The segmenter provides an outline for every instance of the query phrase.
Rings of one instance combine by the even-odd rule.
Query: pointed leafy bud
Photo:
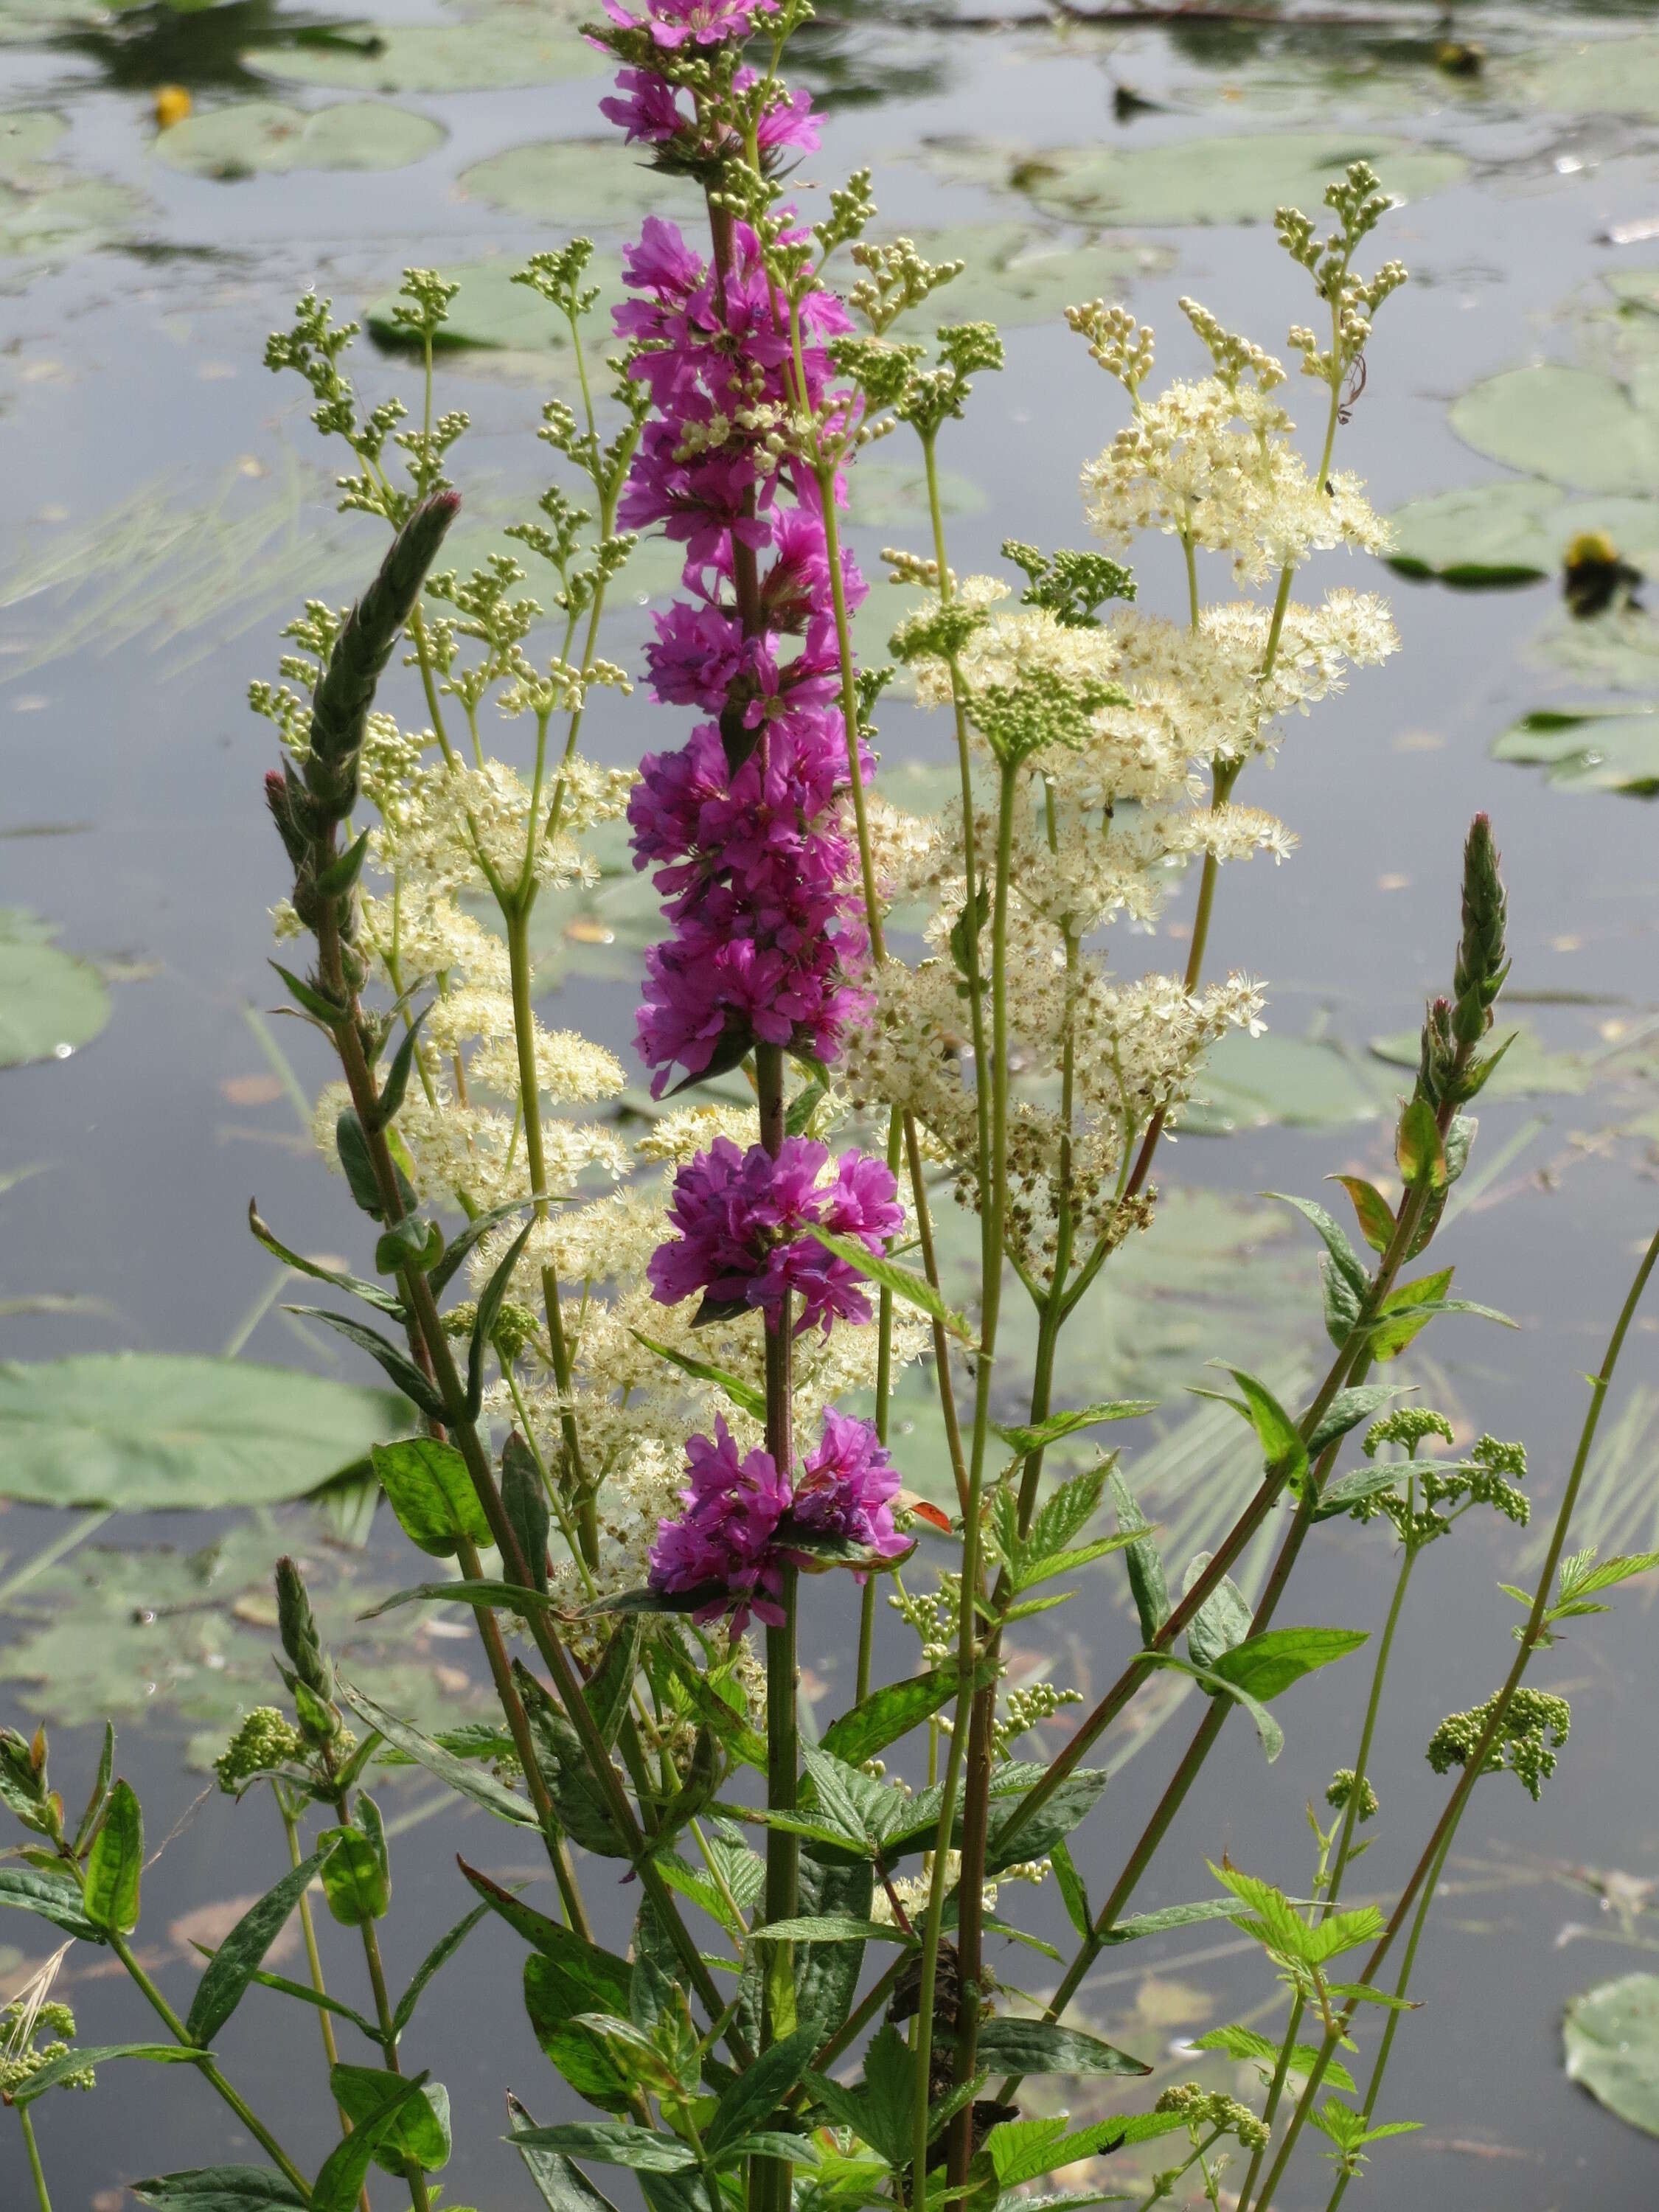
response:
[[[1455,1011],[1451,1028],[1457,1042],[1472,1047],[1492,1024],[1492,1009],[1507,971],[1505,949],[1506,896],[1498,871],[1499,857],[1486,815],[1475,815],[1465,845],[1462,899],[1462,933],[1454,975]]]
[[[276,1561],[276,1577],[279,1636],[300,1684],[325,1703],[331,1700],[333,1690],[332,1667],[322,1645],[307,1591],[296,1562],[285,1554]]]
[[[1428,1004],[1422,1031],[1417,1092],[1437,1109],[1443,1102],[1455,1060],[1456,1046],[1452,1032],[1452,1007],[1449,1000],[1441,996]]]
[[[290,860],[297,869],[306,858],[311,843],[308,836],[295,819],[289,799],[289,781],[281,770],[271,769],[264,776],[266,802]]]

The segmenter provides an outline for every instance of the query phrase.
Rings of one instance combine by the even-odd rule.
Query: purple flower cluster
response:
[[[757,1042],[833,1060],[848,1025],[866,1011],[867,940],[854,890],[856,869],[842,811],[850,768],[837,692],[840,675],[826,542],[816,481],[779,458],[763,433],[769,412],[799,404],[794,379],[804,374],[807,406],[854,404],[832,394],[826,343],[851,326],[834,295],[811,292],[801,304],[799,360],[750,229],[734,223],[728,264],[711,268],[672,225],[651,217],[624,264],[633,298],[617,310],[617,331],[634,349],[632,374],[649,386],[653,403],[617,516],[627,529],[661,528],[685,548],[684,597],[657,617],[647,667],[655,697],[706,714],[680,751],[647,757],[629,811],[636,866],[655,867],[673,934],[650,954],[637,1037],[659,1097],[676,1064],[691,1076],[733,1064]],[[842,555],[842,581],[852,607],[866,590],[850,555]],[[736,580],[741,560],[748,588],[740,608]]]
[[[793,1291],[801,1302],[796,1334],[818,1323],[827,1333],[833,1319],[867,1323],[871,1315],[865,1279],[804,1231],[808,1223],[860,1241],[876,1256],[902,1220],[894,1176],[884,1161],[850,1151],[841,1157],[830,1182],[819,1181],[830,1159],[826,1146],[801,1138],[786,1138],[775,1160],[758,1144],[745,1152],[723,1137],[678,1172],[669,1216],[682,1236],[658,1248],[647,1267],[653,1295],[660,1304],[676,1304],[701,1291],[719,1309],[760,1308],[775,1328],[786,1295]]]
[[[663,1520],[651,1553],[649,1586],[662,1596],[684,1598],[698,1623],[731,1613],[732,1633],[741,1632],[751,1613],[769,1626],[782,1626],[781,1595],[784,1568],[818,1565],[817,1546],[827,1539],[846,1541],[884,1561],[906,1552],[908,1543],[894,1528],[891,1506],[899,1489],[899,1478],[871,1425],[831,1411],[825,1413],[822,1440],[791,1483],[782,1479],[770,1454],[758,1448],[742,1458],[724,1420],[717,1419],[715,1441],[696,1435],[686,1446],[690,1486],[680,1493],[686,1511],[677,1520]]]

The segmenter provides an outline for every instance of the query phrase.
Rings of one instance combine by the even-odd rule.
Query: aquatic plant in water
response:
[[[0,1877],[0,1899],[106,1949],[148,1999],[166,2033],[155,2043],[81,2050],[59,2008],[19,2016],[6,2051],[7,2100],[21,2110],[95,2063],[193,2065],[268,2160],[161,2176],[134,2185],[155,2205],[349,2212],[374,2166],[425,2212],[452,2151],[434,2016],[421,2000],[483,1918],[498,1915],[526,1941],[525,2001],[538,2042],[602,2118],[543,2126],[510,2099],[510,2130],[553,2212],[605,2203],[588,2169],[635,2174],[652,2212],[1014,2209],[1027,2183],[1165,2139],[1142,2201],[1193,2186],[1264,2212],[1310,2124],[1329,2146],[1334,2205],[1372,2148],[1409,2123],[1378,2117],[1383,2075],[1441,1869],[1477,1781],[1507,1768],[1535,1796],[1566,1742],[1565,1702],[1526,1678],[1563,1623],[1602,1608],[1602,1593],[1656,1559],[1567,1555],[1568,1534],[1603,1399],[1658,1246],[1649,1247],[1608,1346],[1509,1673],[1433,1729],[1428,1756],[1455,1778],[1390,1911],[1340,1901],[1364,1825],[1381,1817],[1374,1759],[1390,1654],[1419,1553],[1480,1504],[1523,1527],[1530,1513],[1520,1445],[1485,1437],[1463,1454],[1432,1409],[1399,1409],[1384,1367],[1454,1315],[1502,1320],[1410,1268],[1429,1249],[1477,1133],[1469,1109],[1506,1048],[1492,1033],[1507,972],[1506,896],[1484,817],[1465,845],[1460,934],[1400,1107],[1396,1192],[1344,1176],[1358,1244],[1322,1206],[1290,1199],[1321,1244],[1331,1356],[1305,1407],[1229,1367],[1230,1406],[1261,1473],[1234,1525],[1182,1569],[1180,1595],[1133,1487],[1133,1446],[1054,1478],[1045,1462],[1094,1431],[1139,1419],[1145,1402],[1057,1401],[1057,1349],[1088,1288],[1128,1240],[1159,1234],[1154,1172],[1208,1051],[1262,1024],[1263,988],[1208,972],[1222,865],[1295,841],[1237,795],[1294,714],[1396,642],[1386,605],[1342,586],[1303,600],[1297,576],[1320,556],[1380,548],[1362,487],[1334,464],[1345,408],[1364,374],[1373,321],[1403,279],[1361,252],[1391,203],[1356,163],[1325,194],[1328,230],[1284,210],[1279,239],[1315,295],[1291,337],[1323,423],[1311,465],[1294,441],[1282,364],[1184,301],[1209,373],[1154,388],[1153,335],[1121,307],[1069,308],[1119,426],[1082,471],[1090,527],[1104,551],[1004,544],[1006,573],[959,579],[939,498],[939,444],[1001,365],[995,330],[978,320],[914,333],[961,270],[866,236],[874,210],[866,173],[799,211],[786,173],[818,146],[811,102],[779,72],[802,10],[775,0],[613,0],[592,34],[621,65],[601,105],[664,175],[694,180],[706,235],[653,217],[626,263],[602,377],[586,240],[537,253],[519,278],[568,323],[580,405],[549,402],[540,432],[560,477],[511,533],[524,559],[498,554],[470,574],[441,566],[465,416],[434,411],[433,362],[453,285],[408,272],[398,319],[425,362],[420,414],[360,398],[348,374],[352,327],[304,299],[269,365],[300,374],[346,452],[342,504],[391,533],[379,574],[349,611],[309,602],[253,704],[276,726],[267,803],[291,869],[278,972],[339,1066],[317,1109],[319,1141],[372,1224],[374,1275],[354,1276],[255,1235],[336,1303],[308,1310],[377,1361],[408,1406],[373,1467],[415,1547],[447,1566],[390,1601],[471,1607],[501,1718],[429,1735],[349,1679],[319,1633],[300,1568],[276,1570],[284,1704],[249,1711],[216,1762],[221,1788],[276,1803],[288,1869],[214,1952],[181,2018],[131,1941],[140,1918],[144,1824],[110,1735],[84,1812],[73,1821],[50,1778],[44,1734],[0,1735],[0,1791],[31,1840]],[[1400,1560],[1353,1762],[1333,1778],[1309,1902],[1222,1858],[1213,1895],[1172,1911],[1130,1909],[1235,1706],[1279,1752],[1276,1699],[1364,1633],[1280,1620],[1294,1569],[1340,1516],[1387,1525]],[[1259,1944],[1291,2001],[1281,2037],[1231,2025],[1201,2039],[1262,2083],[1260,2106],[1188,2083],[1071,2132],[1021,2090],[1044,2074],[1127,2082],[1152,2069],[1066,2017],[1102,1949],[1174,1926],[1228,1917]],[[866,593],[842,537],[848,476],[869,443],[915,438],[930,504],[927,542],[884,556],[914,592],[890,643],[934,711],[957,794],[923,817],[884,795],[876,744],[887,668],[860,668],[851,618]],[[540,898],[592,881],[592,836],[623,818],[665,913],[648,959],[636,1042],[651,1100],[589,1039],[544,1024],[531,920]],[[412,1762],[544,1850],[559,1916],[464,1862],[465,1909],[394,2003],[376,1932],[392,1902],[387,1830],[373,1793],[381,1769]],[[314,2012],[339,2140],[308,2176],[246,2102],[215,2043],[254,1986]],[[1107,1768],[1086,1763],[1161,1671],[1203,1692],[1202,1719],[1121,1872],[1097,1899],[1067,1839],[1097,1820]],[[586,718],[634,679],[599,653],[602,622],[644,532],[681,549],[681,589],[654,618],[641,679],[659,702],[692,711],[635,772],[595,763]],[[1095,1704],[1060,1683],[1008,1680],[1007,1631],[1071,1595],[1096,1562],[1126,1574],[1140,1631]],[[999,1989],[983,1955],[1001,1890],[1052,1878],[1079,1947],[1044,2004]],[[854,1577],[860,1620],[854,1697],[807,1741],[798,1711],[817,1577]],[[938,1394],[954,1512],[906,1488],[893,1392],[919,1364]],[[1199,872],[1184,972],[1126,973],[1123,927],[1158,913],[1172,879]],[[1150,534],[1180,547],[1189,587],[1184,621],[1146,612],[1126,556]],[[370,2011],[326,1988],[310,1892],[357,1931]],[[596,1857],[627,1869],[629,1955],[605,1945],[588,1905]],[[1022,1295],[1036,1316],[1030,1394],[1015,1413],[997,1356]],[[941,1274],[939,1223],[960,1208],[978,1246],[972,1282]],[[1274,1564],[1253,1607],[1231,1576],[1258,1531],[1277,1534]],[[409,729],[380,702],[400,648],[426,716]],[[290,1981],[262,1963],[297,1913],[307,1975]],[[921,1663],[878,1676],[884,1607]],[[917,957],[888,934],[895,908],[926,905]],[[1377,2027],[1364,2093],[1340,2053]],[[1041,1726],[1070,1729],[1046,1760],[1017,1755]],[[488,750],[485,722],[514,727],[515,757]]]

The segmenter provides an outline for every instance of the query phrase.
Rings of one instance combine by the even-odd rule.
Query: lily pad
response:
[[[68,129],[63,116],[49,110],[19,110],[0,115],[0,173],[9,175],[21,166],[33,165],[48,158],[58,147]]]
[[[0,1495],[24,1502],[128,1510],[198,1509],[267,1504],[301,1497],[365,1455],[372,1444],[408,1431],[409,1407],[395,1394],[240,1360],[126,1352],[34,1364],[0,1363]]]
[[[403,167],[423,159],[444,140],[443,127],[428,117],[380,101],[341,102],[309,112],[258,99],[192,114],[159,137],[155,146],[155,157],[168,166],[200,175],[233,181],[258,173],[279,173],[299,169],[377,171]]]
[[[1577,118],[1590,113],[1644,118],[1659,118],[1659,38],[1639,36],[1597,39],[1553,48],[1522,75],[1529,97],[1536,105]]]
[[[1229,1031],[1207,1055],[1197,1087],[1199,1094],[1181,1112],[1179,1125],[1183,1133],[1225,1135],[1239,1128],[1272,1126],[1331,1127],[1378,1118],[1383,1109],[1377,1091],[1337,1044],[1267,1035],[1253,1038],[1243,1031]]]
[[[52,944],[57,928],[23,910],[0,908],[0,1067],[68,1056],[97,1036],[110,1017],[110,998],[105,981],[91,964]]]
[[[1395,541],[1389,562],[1399,573],[1473,587],[1531,581],[1560,574],[1568,547],[1582,533],[1594,532],[1609,538],[1620,556],[1646,574],[1659,573],[1659,501],[1605,495],[1588,499],[1570,499],[1559,487],[1534,479],[1505,478],[1413,501],[1390,518]]]
[[[464,196],[556,228],[562,235],[580,228],[627,228],[651,213],[683,222],[695,216],[702,204],[701,196],[687,179],[665,178],[614,139],[538,141],[506,149],[463,172],[458,182]]]
[[[1650,2135],[1659,2135],[1659,1975],[1637,1972],[1606,1983],[1571,2000],[1561,2028],[1567,2079],[1585,2087],[1602,2106],[1632,2125]]]
[[[1121,291],[1134,276],[1163,274],[1174,258],[1166,247],[1106,237],[1079,244],[1024,223],[994,222],[981,226],[965,224],[927,232],[908,232],[922,257],[935,264],[960,258],[966,264],[961,274],[901,325],[901,331],[921,331],[939,321],[990,320],[1010,328],[1060,318],[1068,304]]]
[[[1532,642],[1531,658],[1573,677],[1587,687],[1651,695],[1659,686],[1659,624],[1647,607],[1639,601],[1617,603],[1595,617],[1576,617],[1565,613]],[[1636,549],[1635,565],[1647,574],[1659,574],[1659,562]]]
[[[434,339],[435,347],[534,352],[552,349],[571,352],[569,325],[565,315],[531,287],[513,281],[523,261],[505,255],[492,260],[445,269],[444,275],[460,287]],[[583,353],[600,361],[611,341],[611,307],[623,296],[620,267],[612,258],[590,264],[589,281],[599,286],[601,297],[583,334]],[[409,304],[392,290],[374,300],[363,313],[364,325],[379,343],[400,349],[415,343],[393,318],[397,307]]]
[[[1528,1028],[1515,1030],[1514,1041],[1480,1096],[1485,1100],[1553,1095],[1583,1095],[1595,1081],[1595,1063],[1586,1054],[1552,1050]],[[1419,1060],[1420,1034],[1414,1029],[1371,1039],[1369,1048],[1374,1057],[1391,1066],[1415,1070]],[[1497,1042],[1510,1032],[1512,1025],[1504,1021],[1500,1012]]]
[[[122,236],[143,204],[138,196],[120,185],[106,179],[70,177],[39,172],[31,181],[0,179],[0,257],[48,260],[100,248]]]
[[[596,73],[608,66],[605,56],[581,37],[573,26],[522,9],[491,9],[468,21],[416,25],[381,25],[303,30],[288,45],[250,49],[243,58],[258,74],[286,81],[372,94],[428,94],[556,83]]]
[[[1659,491],[1659,366],[1639,369],[1626,385],[1599,371],[1550,364],[1505,371],[1475,386],[1455,403],[1449,416],[1451,428],[1466,443],[1489,458],[1573,490],[1625,495]]]
[[[1004,161],[1006,184],[1047,210],[1077,219],[1108,219],[1156,227],[1270,222],[1279,205],[1291,203],[1318,209],[1326,184],[1358,158],[1372,161],[1391,193],[1414,199],[1461,180],[1468,168],[1462,156],[1381,135],[1291,131],[1172,140],[1136,149],[1104,146],[1058,147]],[[975,181],[981,182],[999,167],[994,149],[979,148]],[[945,160],[960,174],[963,148],[952,162],[948,147]]]
[[[1570,790],[1611,791],[1644,797],[1659,796],[1659,710],[1650,708],[1540,709],[1522,716],[1497,738],[1491,750],[1495,759],[1546,768],[1549,784]]]

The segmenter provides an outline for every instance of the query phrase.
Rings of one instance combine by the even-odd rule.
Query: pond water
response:
[[[1148,1464],[1149,1497],[1197,1545],[1226,1520],[1249,1455],[1224,1431],[1194,1431],[1180,1394],[1211,1354],[1310,1369],[1321,1342],[1310,1252],[1249,1195],[1387,1171],[1389,1065],[1370,1049],[1409,1029],[1450,970],[1460,843],[1470,813],[1489,809],[1504,851],[1515,988],[1530,1039],[1484,1102],[1478,1164],[1496,1161],[1443,1238],[1460,1288],[1521,1325],[1448,1324],[1412,1374],[1472,1432],[1525,1437],[1535,1500],[1559,1497],[1583,1382],[1659,1206],[1659,870],[1644,789],[1659,788],[1659,636],[1639,606],[1577,623],[1554,574],[1574,529],[1605,528],[1636,566],[1659,550],[1659,40],[1648,8],[1462,8],[1097,26],[948,5],[823,8],[796,70],[831,118],[814,176],[869,164],[886,225],[948,234],[1007,330],[1007,368],[951,433],[952,560],[960,572],[994,565],[1002,537],[1082,542],[1079,463],[1121,418],[1058,311],[1066,300],[1119,293],[1158,328],[1164,366],[1194,366],[1176,297],[1188,292],[1270,346],[1305,311],[1265,216],[1292,192],[1312,205],[1320,173],[1360,153],[1408,198],[1381,250],[1411,265],[1381,322],[1341,453],[1384,510],[1471,485],[1519,488],[1413,512],[1401,542],[1430,565],[1517,565],[1535,573],[1511,589],[1352,576],[1391,591],[1403,651],[1292,731],[1246,795],[1285,817],[1300,849],[1224,876],[1212,958],[1269,978],[1273,1036],[1309,1049],[1230,1069],[1213,1116],[1230,1133],[1187,1136],[1162,1163],[1166,1221],[1100,1307],[1085,1389],[1147,1383],[1188,1449]],[[258,782],[270,733],[245,704],[250,676],[274,676],[278,630],[307,593],[343,599],[379,557],[378,525],[333,514],[325,463],[294,381],[267,377],[264,335],[313,282],[356,315],[410,264],[499,265],[591,228],[614,252],[641,188],[583,152],[514,153],[597,135],[595,59],[570,34],[580,11],[509,4],[469,25],[459,11],[387,9],[378,51],[306,35],[328,19],[262,0],[102,15],[75,0],[0,0],[0,905],[27,910],[100,969],[112,1011],[96,1039],[0,1075],[0,1351],[26,1361],[129,1348],[220,1352],[361,1378],[282,1315],[271,1263],[245,1232],[249,1194],[302,1250],[335,1249],[355,1233],[304,1132],[323,1078],[313,1039],[266,1018],[268,907],[283,886]],[[1650,2203],[1659,2151],[1565,2080],[1559,2038],[1564,2002],[1589,1984],[1640,1965],[1594,1881],[1659,1875],[1655,1623],[1640,1586],[1550,1656],[1534,1678],[1576,1700],[1559,1778],[1535,1810],[1511,1783],[1483,1785],[1420,1969],[1384,2112],[1425,2124],[1378,2154],[1371,2188],[1428,2212]],[[44,1716],[66,1797],[76,1798],[97,1758],[90,1722],[106,1709],[155,1842],[140,1952],[175,1996],[189,1990],[185,1913],[258,1892],[282,1863],[270,1808],[204,1790],[203,1764],[246,1704],[266,1696],[270,1557],[300,1547],[363,1669],[427,1711],[483,1709],[470,1628],[440,1619],[376,1642],[349,1623],[409,1563],[386,1517],[363,1534],[298,1510],[108,1520],[15,1504],[0,1518],[0,1714],[30,1727]],[[1411,1863],[1440,1791],[1422,1760],[1444,1711],[1478,1701],[1508,1665],[1511,1580],[1524,1547],[1503,1523],[1429,1555],[1380,1750],[1379,1895]],[[568,2109],[518,1994],[516,1940],[480,1930],[410,2039],[419,2064],[441,2057],[456,2116],[449,2197],[484,2208],[530,2205],[529,2181],[497,2141],[513,2088],[539,2119]],[[1357,1671],[1288,1701],[1289,1747],[1271,1771],[1230,1731],[1139,1902],[1205,1894],[1222,1849],[1296,1889],[1309,1854],[1304,1806],[1351,1754],[1364,1681]],[[199,2082],[110,2067],[94,2099],[53,2097],[36,2111],[57,2203],[117,2212],[122,2183],[248,2153]],[[1271,1995],[1243,1942],[1163,1937],[1085,1992],[1088,2016],[1154,2058],[1162,2082],[1194,2071],[1176,2046]],[[463,453],[478,539],[543,480],[532,432],[557,360],[524,352],[455,354],[441,397],[471,412]],[[383,1794],[401,1833],[387,1944],[394,1986],[465,1905],[453,1855],[524,1877],[483,1816],[430,1815],[428,1787],[392,1779]],[[561,1018],[627,1051],[644,907],[625,880],[560,914],[545,949]],[[1659,1310],[1628,1352],[1582,1537],[1612,1551],[1659,1542]],[[313,2021],[274,1996],[237,2018],[227,2062],[307,2164],[330,2138]],[[1379,1620],[1389,1581],[1377,1530],[1333,1523],[1303,1569],[1297,1620]],[[1078,1851],[1099,1889],[1160,1791],[1190,1712],[1151,1737]],[[862,466],[852,536],[866,566],[921,529],[915,481],[879,448]],[[1115,1583],[1103,1579],[1055,1665],[1086,1688],[1132,1647]],[[72,1956],[65,1973],[90,2040],[145,2034],[143,2009],[118,1975]],[[851,1694],[837,1595],[812,1595],[810,1692],[827,1715]],[[883,727],[890,769],[940,758],[941,732],[900,700]],[[663,720],[611,700],[591,724],[600,757],[629,761]],[[35,1922],[0,1929],[0,1995],[45,1955]],[[1190,904],[1120,957],[1178,966]],[[410,367],[364,343],[360,389],[414,393]],[[1142,550],[1143,597],[1179,605],[1182,582],[1162,549]],[[15,2128],[0,2114],[0,2204],[27,2188]],[[1504,733],[1540,710],[1613,708],[1607,723]],[[154,94],[191,90],[196,112],[158,138]],[[1445,35],[1480,44],[1485,65],[1457,74],[1436,60]],[[374,102],[372,112],[309,126],[270,112]],[[1581,373],[1492,387],[1486,380],[1541,362]],[[1311,2154],[1281,2200],[1324,2201]],[[1040,1958],[1000,1960],[1007,1980],[1037,1988]],[[1318,1126],[1285,1127],[1285,1098],[1313,1097]],[[628,606],[609,633],[619,659],[644,621]],[[334,1929],[330,1966],[349,1992],[353,1964]],[[1189,1261],[1198,1295],[1183,1304],[1169,1279]]]

